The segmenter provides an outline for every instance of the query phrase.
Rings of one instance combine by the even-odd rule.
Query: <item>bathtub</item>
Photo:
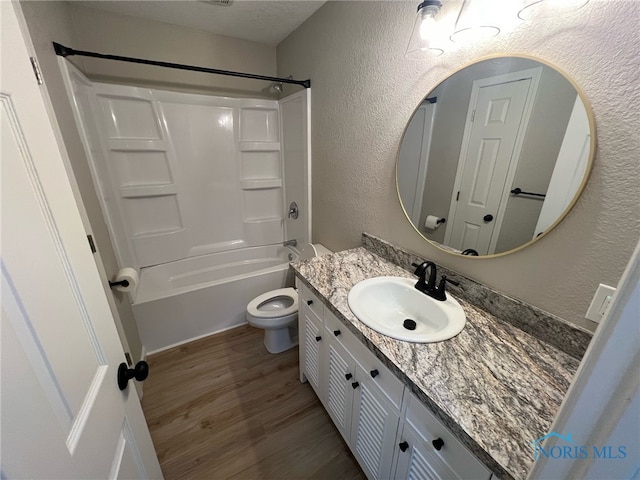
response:
[[[288,247],[270,245],[217,253],[190,258],[142,269],[136,299],[132,306],[144,350],[148,354],[156,352],[209,335],[223,331],[246,323],[245,316],[246,305],[255,297],[270,290],[293,285],[293,278],[289,271],[289,262],[299,259],[298,250]]]

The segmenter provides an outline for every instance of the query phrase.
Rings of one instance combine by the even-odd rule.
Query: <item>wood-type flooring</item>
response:
[[[269,354],[262,343],[263,331],[246,325],[149,356],[150,374],[144,385],[143,408],[159,460],[166,480],[182,479],[258,479],[365,480],[365,476],[309,384],[300,384],[298,377],[298,348],[276,355]]]

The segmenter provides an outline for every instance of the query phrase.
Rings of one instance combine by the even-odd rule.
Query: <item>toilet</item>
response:
[[[273,290],[262,294],[255,298],[247,305],[246,319],[250,326],[265,329],[264,344],[268,352],[275,354],[283,352],[297,345],[298,294],[295,288],[290,287]],[[302,260],[326,254],[331,252],[320,244],[304,244],[301,249],[299,259]]]

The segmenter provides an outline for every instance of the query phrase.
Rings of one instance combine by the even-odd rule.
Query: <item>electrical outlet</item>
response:
[[[607,312],[613,296],[616,290],[615,288],[600,283],[585,316],[586,318],[595,322],[599,323]]]

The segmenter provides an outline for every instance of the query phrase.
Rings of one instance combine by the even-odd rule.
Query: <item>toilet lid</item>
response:
[[[247,306],[247,312],[254,317],[259,318],[278,318],[298,312],[298,293],[294,288],[288,287],[267,292],[253,299]]]
[[[300,250],[300,259],[303,260],[313,258],[317,256],[316,250],[313,244],[305,243]]]
[[[332,252],[325,247],[321,244],[304,243],[300,249],[300,259],[303,260],[316,257],[317,256],[321,256]]]

